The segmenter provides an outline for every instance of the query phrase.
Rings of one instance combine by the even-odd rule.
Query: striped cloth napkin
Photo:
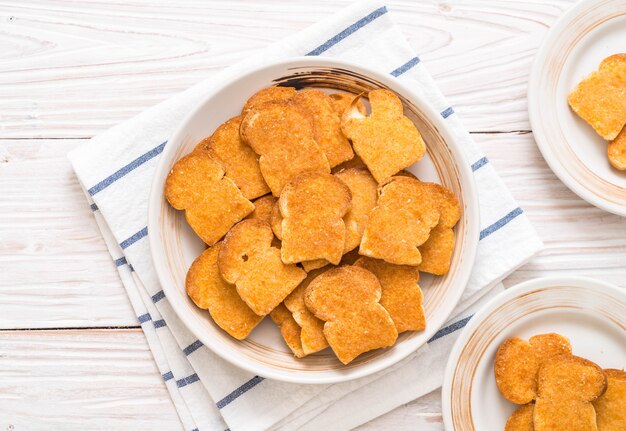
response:
[[[513,199],[488,161],[473,142],[452,108],[448,105],[425,68],[394,24],[385,5],[367,1],[355,4],[329,19],[269,47],[258,55],[226,70],[219,77],[208,80],[95,137],[88,143],[71,152],[69,156],[107,244],[185,430],[289,430],[350,429],[440,387],[449,351],[458,333],[481,302],[503,287],[498,282],[541,250],[542,244],[522,210]],[[422,93],[445,119],[464,147],[467,162],[472,166],[479,192],[481,211],[481,232],[476,263],[469,283],[453,318],[422,348],[400,363],[374,375],[349,382],[331,385],[300,385],[268,380],[239,369],[216,356],[189,332],[177,317],[160,287],[152,264],[147,236],[147,205],[153,172],[169,136],[182,119],[211,89],[233,73],[269,60],[301,55],[321,55],[343,59],[384,70]]]

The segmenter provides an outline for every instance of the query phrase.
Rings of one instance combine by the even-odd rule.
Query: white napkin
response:
[[[483,299],[476,303],[504,278],[540,250],[543,245],[520,208],[445,100],[421,62],[392,21],[386,6],[370,1],[355,4],[323,22],[270,46],[256,56],[226,70],[218,77],[200,83],[188,90],[101,134],[68,155],[86,194],[145,334],[157,365],[169,390],[185,430],[238,430],[292,429],[313,430],[331,428],[337,430],[352,428],[439,387],[449,351],[458,333]],[[171,308],[160,287],[153,269],[147,237],[147,204],[154,168],[170,134],[182,119],[211,89],[234,71],[275,59],[301,55],[323,55],[352,61],[390,73],[422,93],[445,119],[463,145],[467,161],[472,167],[479,192],[481,212],[481,232],[476,263],[470,280],[454,318],[439,331],[428,344],[399,364],[375,375],[350,382],[332,385],[299,385],[267,380],[236,368],[213,354],[186,329]]]

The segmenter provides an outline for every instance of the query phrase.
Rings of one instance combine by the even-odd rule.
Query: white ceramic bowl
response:
[[[167,299],[180,318],[202,343],[226,360],[242,368],[267,378],[300,383],[333,383],[362,377],[383,369],[398,362],[427,342],[444,323],[457,303],[470,276],[479,237],[479,209],[472,171],[453,135],[448,132],[444,119],[414,91],[389,75],[344,62],[321,58],[303,57],[270,64],[235,76],[208,94],[182,123],[166,145],[157,167],[150,196],[148,229],[154,264]],[[245,101],[260,89],[277,84],[326,88],[358,93],[381,87],[389,88],[400,96],[405,106],[405,112],[416,124],[428,146],[428,154],[418,163],[409,169],[421,179],[438,182],[450,188],[461,201],[462,217],[456,228],[457,237],[450,271],[446,276],[436,277],[425,276],[419,281],[424,291],[427,326],[426,331],[402,333],[393,347],[365,353],[348,365],[342,365],[329,349],[302,359],[296,359],[285,345],[275,325],[267,317],[245,341],[236,341],[214,324],[208,312],[195,306],[185,293],[185,278],[188,267],[205,247],[188,226],[182,213],[171,208],[163,197],[163,186],[168,173],[175,162],[193,149],[196,143],[208,136],[224,121],[239,114]]]
[[[583,120],[570,109],[567,100],[568,95],[582,79],[597,69],[601,61],[610,55],[626,52],[626,0],[587,0],[578,2],[553,25],[536,55],[529,78],[528,93],[528,111],[534,137],[543,156],[550,167],[566,186],[583,199],[600,208],[618,215],[626,216],[626,171],[618,171],[610,165],[607,155],[607,143]]]
[[[617,287],[591,278],[571,277],[548,277],[524,282],[497,295],[477,312],[462,331],[451,352],[445,373],[442,391],[442,412],[446,431],[502,431],[507,420],[517,406],[509,402],[500,394],[495,381],[493,366],[497,349],[505,339],[516,336],[527,339],[534,335],[546,333],[557,333],[570,338],[574,355],[589,359],[604,368],[623,368],[626,364],[626,291]]]

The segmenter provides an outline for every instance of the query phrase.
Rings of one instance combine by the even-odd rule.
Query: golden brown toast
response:
[[[501,344],[496,354],[494,369],[497,386],[506,399],[517,404],[528,404],[536,398],[537,390],[537,374],[541,365],[547,360],[555,356],[571,354],[571,345],[567,338],[557,334],[550,333],[533,336],[527,341],[517,337],[509,338]]]
[[[367,117],[360,112],[355,102],[343,115],[341,126],[343,133],[351,140],[354,150],[367,166],[375,179],[380,183],[403,169],[420,160],[425,152],[425,144],[419,132],[412,121],[404,115],[402,102],[396,94],[388,90],[379,89],[369,92],[368,96],[371,107],[371,114]]]
[[[596,412],[592,403],[596,400],[606,391],[607,381],[603,371],[598,365],[585,359],[571,355],[555,356],[543,363],[540,368],[537,379],[537,396],[533,416],[534,430],[539,431],[553,431],[557,430],[578,431],[597,431]]]
[[[423,295],[419,284],[419,272],[416,267],[403,265],[394,265],[381,260],[361,256],[353,265],[362,267],[373,273],[378,279],[382,287],[382,294],[380,303],[387,311],[391,317],[399,333],[410,330],[422,330],[427,326],[423,306]]]
[[[223,242],[219,242],[204,251],[192,264],[186,276],[186,290],[189,296],[198,307],[207,310],[217,325],[236,339],[245,339],[263,318],[255,314],[238,295],[235,286],[224,281],[220,274],[217,264],[218,254]]]
[[[362,353],[375,349],[393,345],[397,338],[397,330],[391,318],[385,309],[379,304],[382,288],[375,275],[363,268],[352,266],[344,266],[331,269],[316,277],[309,285],[305,291],[305,303],[308,309],[319,319],[325,321],[323,332],[329,344],[340,361],[345,364],[349,363]]]
[[[223,237],[233,225],[241,220],[254,210],[254,205],[244,197],[232,179],[226,177],[224,169],[220,162],[206,150],[195,150],[175,163],[166,180],[165,189],[165,196],[169,203],[177,210],[185,210],[185,214],[188,224],[206,244],[213,245]]]
[[[346,230],[343,218],[350,207],[352,196],[349,188],[339,179],[331,174],[311,171],[301,174],[288,183],[283,189],[278,202],[282,218],[281,227],[281,237],[282,241],[281,256],[284,263],[295,263],[323,259],[334,264],[338,264],[343,254],[346,235]]]
[[[593,127],[596,132],[605,139],[610,141],[616,138],[626,123],[626,54],[616,54],[604,59],[600,64],[598,70],[593,72],[577,85],[575,89],[568,95],[568,102],[573,111]]]
[[[606,369],[604,372],[607,378],[607,389],[605,393],[593,403],[596,412],[598,431],[622,431],[626,430],[626,371],[615,369]]]
[[[228,282],[235,285],[240,296],[255,313],[261,316],[268,314],[289,295],[306,276],[305,272],[295,265],[285,265],[280,258],[280,250],[272,245],[273,235],[271,228],[268,224],[259,220],[252,220],[248,219],[237,224],[229,231],[224,240],[218,256],[218,264],[222,277]]]
[[[240,189],[245,197],[251,200],[269,193],[270,191],[262,176],[256,154],[249,146],[242,141],[239,131],[242,119],[241,115],[230,119],[218,127],[212,135],[199,143],[195,149],[207,149],[223,166],[227,177],[231,178]]]

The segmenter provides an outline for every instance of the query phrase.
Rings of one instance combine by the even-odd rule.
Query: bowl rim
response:
[[[536,278],[521,282],[499,293],[492,298],[477,311],[460,333],[450,352],[444,374],[441,397],[443,422],[445,430],[454,430],[451,408],[451,398],[453,379],[461,352],[464,348],[469,338],[482,323],[485,317],[489,316],[498,308],[515,299],[537,291],[545,291],[557,286],[566,286],[578,289],[592,289],[607,292],[618,297],[626,297],[624,290],[611,283],[585,276],[560,276],[556,275]]]
[[[469,162],[466,158],[457,137],[449,130],[440,114],[427,102],[423,96],[394,77],[368,67],[343,60],[304,56],[267,62],[234,74],[226,80],[222,80],[209,91],[183,119],[172,134],[160,157],[154,173],[149,197],[148,212],[148,236],[153,264],[160,284],[173,309],[186,327],[209,349],[223,359],[240,368],[266,378],[287,382],[305,384],[328,384],[352,380],[370,375],[400,362],[426,343],[425,341],[399,354],[390,355],[377,361],[372,361],[344,372],[334,370],[323,372],[318,371],[309,373],[305,371],[282,373],[274,367],[256,362],[252,359],[229,355],[205,337],[196,327],[192,316],[182,311],[178,290],[167,283],[168,271],[162,263],[164,252],[160,244],[159,211],[163,194],[163,183],[170,168],[167,161],[178,148],[188,124],[208,102],[226,86],[251,77],[258,72],[279,67],[288,69],[318,67],[336,68],[358,73],[365,77],[373,79],[413,102],[436,128],[451,153],[460,178],[464,180],[463,194],[465,205],[462,212],[469,221],[466,236],[467,244],[462,266],[455,282],[464,287],[451,291],[452,295],[439,308],[438,321],[428,326],[424,333],[429,334],[426,341],[445,324],[461,297],[470,278],[476,255],[480,231],[478,195],[473,174]]]

